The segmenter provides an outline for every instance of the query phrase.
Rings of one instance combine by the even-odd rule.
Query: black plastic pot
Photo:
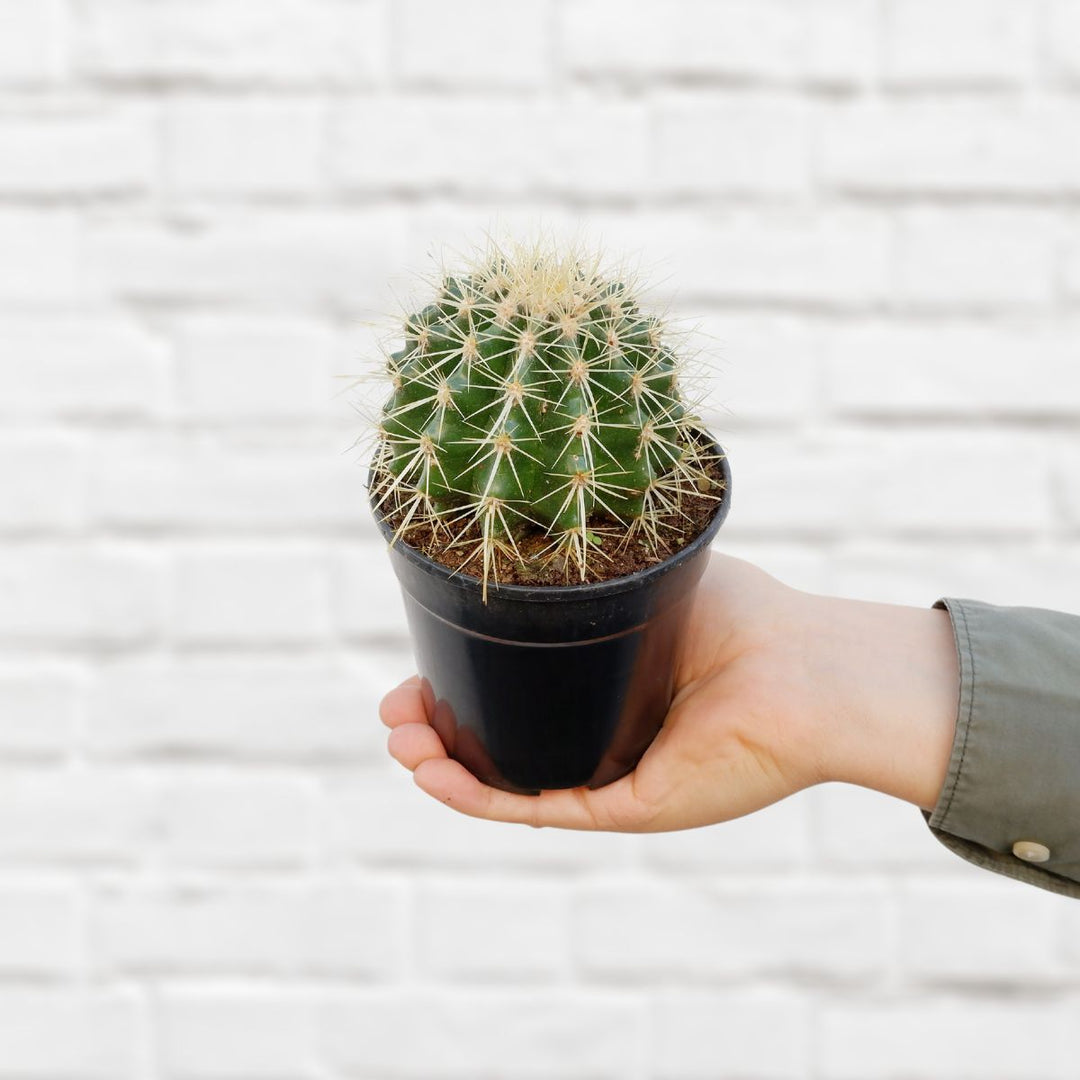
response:
[[[710,544],[725,518],[731,502],[731,473],[722,449],[715,444],[725,481],[724,493],[707,528],[687,546],[663,562],[639,572],[594,584],[537,587],[489,584],[487,604],[483,604],[480,580],[455,573],[400,541],[389,546],[392,564],[400,583],[430,719],[450,754],[483,782],[505,790],[537,795],[541,789],[605,786],[632,771],[661,728],[672,697],[674,656],[696,586],[705,568]],[[381,530],[389,542],[394,531],[375,513]]]

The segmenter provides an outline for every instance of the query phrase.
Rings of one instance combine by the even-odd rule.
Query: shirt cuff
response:
[[[961,673],[956,730],[946,779],[934,810],[922,812],[932,833],[948,849],[977,866],[1056,893],[1080,898],[1080,617],[1036,608],[1001,607],[974,600],[941,598],[932,607],[946,610],[951,619]],[[1049,849],[1049,858],[1039,865],[1014,855],[1013,845],[1027,841]]]

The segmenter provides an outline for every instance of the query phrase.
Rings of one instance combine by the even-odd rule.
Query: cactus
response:
[[[547,542],[535,558],[560,559],[582,582],[606,545],[639,541],[656,555],[681,537],[680,505],[687,492],[711,492],[709,439],[684,398],[679,381],[685,365],[670,343],[666,321],[643,312],[627,275],[606,275],[596,257],[537,243],[505,249],[491,242],[460,271],[443,274],[434,300],[403,318],[404,345],[387,356],[386,370],[393,384],[378,425],[376,506],[381,513],[401,512],[395,540],[416,522],[427,522],[445,537],[446,545],[467,548],[462,565],[482,552],[484,600],[499,551],[523,563],[518,541],[526,530],[542,530]]]

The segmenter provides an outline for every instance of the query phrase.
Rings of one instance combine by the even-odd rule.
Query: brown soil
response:
[[[703,532],[715,513],[724,482],[719,462],[709,462],[708,474],[712,482],[712,491],[684,496],[681,512],[660,518],[660,536],[667,539],[656,554],[639,538],[621,544],[621,526],[616,528],[606,516],[595,515],[589,519],[589,528],[603,539],[601,547],[590,550],[585,582],[598,582],[634,573],[660,563],[690,543]],[[567,566],[561,557],[552,561],[538,554],[550,545],[550,538],[540,529],[527,525],[527,531],[514,540],[526,563],[519,563],[512,554],[496,551],[491,581],[503,584],[562,586],[581,583],[580,572],[572,559]],[[481,536],[480,528],[475,524],[463,533],[454,532],[455,546],[447,551],[445,534],[438,535],[428,522],[408,526],[400,540],[441,564],[478,579],[483,578],[483,558],[479,550],[466,559],[477,546]],[[401,523],[402,511],[395,509],[385,517],[394,530]],[[386,481],[386,476],[375,478],[374,490],[378,492]]]

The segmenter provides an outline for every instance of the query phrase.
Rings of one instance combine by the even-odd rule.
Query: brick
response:
[[[405,641],[408,635],[403,596],[385,544],[370,543],[347,548],[337,555],[332,564],[332,600],[336,630],[348,638]]]
[[[879,481],[884,469],[873,465],[863,457],[865,446],[855,451],[833,447],[807,448],[789,438],[742,432],[727,439],[725,449],[731,458],[733,478],[733,500],[738,499],[738,515],[724,525],[724,542],[744,543],[752,539],[790,539],[793,530],[829,536],[842,531],[863,512],[862,497],[865,474],[872,471]]]
[[[1011,210],[980,210],[958,211],[925,208],[906,212],[900,219],[897,243],[896,301],[918,309],[972,311],[1048,308],[1057,293],[1058,249],[1061,226],[1052,214]]]
[[[82,240],[80,227],[74,215],[67,211],[0,210],[0,306],[10,303],[40,308],[84,299],[90,291],[82,259]]]
[[[396,251],[401,215],[382,209],[341,214],[264,212],[247,216],[235,215],[228,221],[198,229],[178,231],[151,224],[102,224],[89,229],[86,259],[103,291],[122,297],[146,301],[171,301],[180,303],[233,302],[280,306],[289,305],[336,304],[349,311],[382,309],[386,267],[398,264]]]
[[[342,455],[347,443],[343,438],[337,447],[316,452],[306,449],[229,450],[199,442],[166,436],[120,435],[116,439],[101,440],[91,472],[91,512],[102,522],[129,528],[165,527],[213,531],[224,527],[258,529],[261,536],[275,530],[361,526],[372,536],[376,530],[364,496],[365,473],[358,464]]]
[[[557,145],[578,128],[553,125],[554,107],[532,99],[441,101],[414,99],[387,104],[374,99],[344,106],[335,112],[331,167],[335,180],[347,189],[361,191],[420,191],[441,190],[484,193],[512,193],[535,192],[552,186],[559,170],[566,167]],[[461,130],[491,133],[490,138],[460,139]],[[519,132],[544,131],[543,137],[521,138]],[[599,142],[594,128],[589,139]]]
[[[303,990],[259,987],[227,988],[206,987],[165,990],[159,1003],[161,1059],[169,1077],[249,1080],[253,1076],[286,1080],[313,1074],[316,1039],[315,1007],[310,992]]]
[[[871,0],[818,0],[812,5],[804,5],[809,23],[806,40],[801,53],[804,61],[806,78],[809,83],[838,88],[867,87],[876,78],[879,52],[879,6]]]
[[[663,79],[730,84],[804,84],[846,88],[867,84],[875,72],[878,47],[877,5],[867,0],[821,0],[812,5],[799,5],[780,0],[752,3],[747,0],[680,0],[662,10],[644,4],[630,9],[611,0],[593,0],[559,9],[559,40],[563,63],[572,73],[589,77],[615,77],[636,82]]]
[[[1066,522],[1073,526],[1080,521],[1080,472],[1080,448],[1067,442],[1056,447],[1051,466],[1052,481],[1060,496]]]
[[[946,6],[930,0],[890,0],[885,7],[883,73],[886,85],[922,89],[935,86],[1014,86],[1023,83],[1032,73],[1036,53],[1035,40],[1037,8],[1034,4],[1012,0],[954,0]]]
[[[752,814],[711,827],[635,836],[634,841],[644,866],[657,869],[663,877],[672,872],[717,872],[735,869],[789,869],[806,864],[811,849],[810,824],[807,801],[800,794]]]
[[[139,1072],[138,1042],[143,1036],[144,1018],[134,994],[119,990],[55,990],[24,987],[0,989],[0,1077],[47,1079],[61,1075],[77,1080],[135,1080]]]
[[[503,200],[498,211],[498,231],[493,228],[487,213],[449,199],[418,201],[407,222],[401,267],[391,277],[395,296],[409,295],[412,310],[428,298],[431,286],[423,283],[416,271],[420,271],[428,280],[438,273],[441,265],[457,264],[459,252],[468,252],[482,242],[485,228],[503,236],[529,236],[538,226],[536,204],[527,201]],[[581,217],[561,204],[561,200],[553,200],[544,209],[543,228],[548,234],[569,239],[582,227]],[[642,241],[640,236],[634,237],[626,218],[620,218],[631,238],[631,242],[621,248],[605,246],[606,250],[627,252]],[[596,215],[597,233],[605,219],[599,202],[589,213],[590,221]],[[364,334],[365,344],[370,338],[370,334]]]
[[[1004,445],[999,437],[983,432],[973,433],[960,442],[950,433],[898,431],[889,434],[834,436],[828,443],[808,448],[786,440],[741,434],[729,441],[734,461],[738,459],[742,496],[738,520],[726,526],[737,540],[745,529],[757,533],[801,531],[813,535],[846,534],[854,521],[863,533],[1023,535],[1047,528],[1051,520],[1048,450],[1039,439],[1023,439]],[[1002,508],[1002,491],[1010,491],[1007,513]]]
[[[411,900],[412,882],[395,879],[384,880],[366,869],[358,880],[323,878],[313,888],[305,901],[303,920],[305,935],[302,956],[303,971],[319,975],[361,977],[367,979],[392,979],[406,967],[415,939]]]
[[[676,0],[663,8],[644,4],[631,9],[615,0],[587,0],[558,8],[560,44],[564,65],[575,73],[591,75],[614,75],[646,78],[661,76],[689,76],[728,81],[786,81],[799,67],[805,36],[803,17],[795,6],[772,0]]]
[[[964,322],[941,325],[914,322],[841,326],[822,335],[828,404],[840,415],[901,417],[1017,417],[1070,416],[1080,409],[1080,383],[1071,378],[1077,355],[1077,330],[1064,320],[1052,323],[989,325]]]
[[[29,86],[56,83],[63,79],[68,72],[69,36],[69,18],[67,6],[60,0],[36,0],[32,4],[22,0],[0,0],[0,25],[6,29],[0,37],[0,85]]]
[[[4,499],[0,501],[0,531],[15,532],[42,530],[68,531],[79,526],[84,518],[85,477],[83,466],[86,451],[80,439],[52,436],[16,435],[0,437],[0,487],[4,492]]]
[[[903,1076],[907,1080],[932,1080],[944,1076],[976,1076],[990,1080],[1030,1080],[1034,1065],[1041,1080],[1063,1080],[1074,1072],[1072,1047],[1075,1018],[1073,1008],[1065,1003],[979,1000],[947,1001],[930,999],[920,1003],[886,1001],[879,1003],[826,1005],[820,1012],[817,1059],[822,1073],[836,1080],[869,1080]]]
[[[1063,103],[1048,101],[1031,102],[1011,99],[991,104],[968,100],[901,100],[887,102],[844,104],[825,111],[820,129],[819,174],[824,184],[840,191],[863,194],[1029,197],[1075,192],[1080,186],[1080,150],[1070,135],[1076,125],[1073,110]]]
[[[5,599],[0,611],[0,637],[27,642],[131,644],[146,640],[160,629],[163,620],[161,567],[157,559],[141,551],[117,545],[102,546],[92,545],[76,546],[39,542],[29,547],[10,547],[0,560],[0,593]]]
[[[176,779],[162,786],[159,805],[161,855],[170,865],[197,867],[283,868],[306,864],[312,853],[317,802],[314,784],[303,778],[262,776],[258,777],[219,775]]]
[[[367,192],[444,191],[479,193],[568,192],[595,194],[635,194],[646,181],[650,146],[646,113],[639,104],[620,102],[598,102],[584,115],[577,103],[563,104],[529,99],[460,100],[444,101],[414,98],[390,103],[375,99],[344,105],[334,112],[331,162],[334,179],[345,189]],[[493,137],[462,140],[458,134],[462,129],[491,132]],[[543,138],[499,137],[497,133],[543,131]]]
[[[224,100],[197,98],[171,102],[163,118],[165,181],[171,193],[182,196],[202,195],[252,198],[314,195],[320,185],[324,135],[324,107],[319,101],[278,99]]]
[[[95,896],[90,904],[89,931],[95,968],[103,974],[280,974],[294,970],[303,930],[296,920],[303,910],[290,895],[278,891],[238,886],[216,891],[191,889],[170,891],[140,887],[113,889]]]
[[[807,1004],[791,993],[769,991],[712,992],[673,987],[654,994],[651,1005],[654,1040],[649,1062],[650,1074],[660,1080],[714,1080],[718,1076],[736,1076],[750,1080],[773,1080],[777,1077],[803,1077],[806,1062],[811,1060],[811,1034]]]
[[[675,259],[682,270],[683,290],[688,294],[731,301],[783,302],[848,306],[869,303],[889,292],[893,238],[891,226],[879,216],[841,213],[819,218],[798,212],[757,219],[742,217],[722,226],[700,230],[699,236],[676,249]]]
[[[97,863],[122,865],[138,862],[151,834],[150,806],[145,785],[127,773],[104,770],[86,770],[75,773],[59,770],[7,775],[0,790],[0,861],[23,863]]]
[[[1060,939],[1060,956],[1074,974],[1080,963],[1080,912],[1076,911],[1073,906],[1065,905],[1058,914],[1057,929]]]
[[[879,303],[893,292],[894,237],[892,224],[884,214],[860,210],[816,212],[792,206],[718,213],[703,211],[693,214],[678,212],[595,217],[596,229],[602,229],[611,250],[646,251],[652,264],[663,267],[670,280],[677,282],[680,304],[700,306],[716,302],[731,305],[760,304],[847,308]],[[657,288],[657,300],[669,299]]]
[[[671,976],[686,980],[779,975],[847,980],[868,978],[881,972],[886,960],[886,902],[883,890],[859,885],[826,883],[719,886],[703,883],[691,891],[673,882],[641,884],[631,881],[581,885],[571,900],[571,930],[576,962],[585,976],[640,981]],[[641,926],[651,927],[647,937],[640,933]]]
[[[327,844],[332,855],[355,859],[367,865],[387,867],[483,867],[497,863],[510,871],[541,868],[581,869],[609,867],[622,861],[629,837],[606,833],[537,829],[501,822],[477,822],[444,806],[416,788],[409,774],[396,765],[392,775],[366,777],[363,783],[333,789],[328,795]]]
[[[392,992],[345,991],[332,996],[321,1011],[322,1047],[332,1067],[366,1076],[381,1074],[428,1080],[505,1074],[509,1063],[516,1078],[590,1077],[599,1080],[616,1080],[634,1074],[643,1053],[641,1033],[642,1009],[621,995],[559,989],[553,992],[464,990],[456,988],[449,993],[421,988]],[[423,1016],[423,1038],[416,1038],[416,1017]]]
[[[1050,893],[1023,888],[996,879],[980,880],[980,886],[944,882],[907,882],[899,895],[897,952],[900,968],[907,979],[985,987],[989,984],[1029,986],[1059,979],[1062,975],[1056,917],[1059,906]]]
[[[386,43],[381,5],[373,0],[339,3],[328,0],[270,0],[254,5],[242,0],[173,0],[147,5],[136,0],[102,0],[87,12],[80,42],[87,74],[110,81],[198,82],[219,85],[331,85],[353,87],[370,86],[382,76]]]
[[[440,881],[419,888],[416,900],[416,944],[423,969],[436,978],[507,981],[551,980],[562,972],[568,964],[566,886],[534,882],[506,884],[488,883],[479,886],[464,882]]]
[[[1051,0],[1046,10],[1045,46],[1051,73],[1073,85],[1080,84],[1080,11],[1071,0]]]
[[[703,315],[694,322],[700,329],[700,341],[694,341],[701,354],[690,362],[690,379],[684,379],[688,392],[703,394],[702,409],[716,418],[716,430],[724,432],[759,424],[787,424],[806,419],[814,409],[820,362],[822,332],[811,322],[781,314],[748,314],[728,311]]]
[[[268,644],[301,644],[325,639],[328,632],[328,583],[322,552],[316,548],[255,547],[245,544],[184,551],[175,557],[173,575],[173,627],[178,641],[207,645],[227,643]]]
[[[663,194],[693,194],[714,198],[724,195],[769,196],[795,196],[809,187],[811,134],[809,109],[805,103],[786,101],[737,98],[721,102],[690,99],[659,105],[656,111],[655,185]]]
[[[399,882],[368,876],[361,882],[324,878],[309,886],[286,887],[231,884],[223,888],[111,888],[94,897],[90,909],[90,931],[96,966],[104,975],[255,975],[342,974],[372,978],[391,978],[404,962],[408,933],[406,887]]]
[[[0,194],[39,197],[135,194],[149,190],[156,180],[156,141],[152,117],[145,108],[128,109],[99,114],[10,117],[0,120]]]
[[[80,681],[74,672],[61,668],[29,669],[27,665],[20,665],[13,669],[0,671],[0,757],[50,758],[62,756],[73,739],[79,710]]]
[[[0,317],[0,414],[17,417],[125,417],[154,415],[163,404],[169,363],[168,351],[159,340],[135,325],[104,317],[58,317],[51,316]]]
[[[247,660],[229,657],[167,662],[115,663],[99,673],[86,698],[87,744],[92,755],[106,757],[170,757],[257,760],[384,759],[386,730],[377,721],[378,701],[387,688],[385,665],[364,655],[345,666],[282,656],[269,660]]]
[[[844,872],[872,872],[882,870],[902,870],[951,874],[973,880],[984,874],[945,848],[930,832],[923,817],[915,807],[872,790],[848,784],[828,783],[815,788],[806,795],[813,809],[816,863],[827,869]],[[935,597],[926,601],[928,607]]]
[[[973,597],[992,604],[1042,607],[1066,611],[1080,611],[1080,551],[1049,547],[1033,559],[1031,547],[1021,542],[980,544],[968,540],[945,543],[901,543],[882,541],[850,541],[839,546],[831,557],[829,592],[881,602],[928,606],[942,596]]]
[[[530,89],[546,83],[551,49],[550,14],[547,3],[508,6],[495,0],[462,0],[451,7],[437,0],[403,0],[395,6],[395,56],[399,80],[407,87],[493,88]]]
[[[584,110],[577,100],[552,103],[540,121],[551,134],[540,141],[550,150],[539,174],[548,178],[544,188],[569,196],[617,196],[636,199],[642,190],[651,187],[650,171],[655,152],[649,108],[641,101],[595,100]]]
[[[176,332],[177,407],[184,416],[213,420],[324,419],[333,393],[330,376],[343,352],[337,336],[325,325],[297,319],[205,316],[183,320]]]
[[[1072,240],[1066,249],[1064,275],[1064,287],[1069,298],[1075,302],[1080,300],[1080,235],[1074,232]]]
[[[1039,440],[1017,440],[1004,449],[997,434],[971,434],[959,447],[955,436],[928,434],[905,447],[900,442],[890,446],[888,454],[874,465],[872,478],[868,476],[853,520],[868,519],[878,522],[882,528],[912,531],[1010,533],[1041,529],[1050,521],[1046,449]],[[1013,491],[1007,514],[1002,512],[1002,492]],[[1013,492],[1014,483],[1022,490]]]
[[[0,891],[0,973],[8,977],[73,977],[81,958],[80,912],[76,892],[70,887],[5,886]]]

